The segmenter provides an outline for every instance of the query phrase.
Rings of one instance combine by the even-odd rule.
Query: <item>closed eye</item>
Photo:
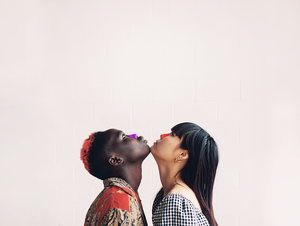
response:
[[[126,134],[122,131],[119,131],[119,135],[120,139],[125,139],[126,138]]]

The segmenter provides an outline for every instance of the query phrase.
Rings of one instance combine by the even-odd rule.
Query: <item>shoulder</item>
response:
[[[162,199],[161,203],[160,203],[162,207],[166,207],[169,208],[173,211],[185,211],[189,209],[196,209],[190,200],[185,197],[182,194],[174,193],[169,194],[169,195]]]
[[[134,197],[123,191],[120,187],[113,186],[103,191],[95,201],[94,205],[92,205],[88,212],[86,219],[86,225],[118,225],[118,222],[122,222],[125,225],[135,225],[137,222],[139,225],[143,225],[143,217],[142,212],[140,209],[138,201]]]
[[[95,200],[91,206],[87,214],[87,219],[96,218],[101,221],[104,216],[111,210],[115,211],[116,209],[121,211],[122,210],[126,212],[130,212],[130,203],[128,194],[127,194],[123,192],[117,187],[114,186],[107,189],[104,189],[100,194]]]
[[[193,202],[194,207],[195,207],[200,210],[201,213],[201,208],[196,196],[193,190],[191,189],[186,185],[186,187],[185,187],[181,185],[176,185],[178,186],[174,186],[170,193],[174,193],[182,195],[182,196],[191,201],[192,204]]]
[[[101,197],[98,204],[101,205],[103,205],[104,212],[107,212],[109,209],[114,208],[122,209],[127,211],[130,212],[130,208],[129,203],[130,205],[129,199],[130,201],[130,196],[126,193],[124,192],[118,187],[113,186],[104,192]]]
[[[162,196],[164,196],[164,192],[162,187],[159,192],[157,194],[154,200],[153,205],[152,213],[154,213],[158,208],[160,212],[161,211],[163,210],[168,211],[182,211],[187,208],[192,208],[192,204],[193,205],[190,200],[189,200],[181,194],[177,193],[171,193],[165,197]]]
[[[153,214],[153,224],[155,225],[196,225],[207,226],[209,225],[204,215],[194,206],[192,202],[180,194],[172,193],[167,196],[163,198],[156,209]]]

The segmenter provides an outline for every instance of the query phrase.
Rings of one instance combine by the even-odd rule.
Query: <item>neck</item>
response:
[[[174,165],[167,164],[165,165],[158,164],[158,166],[160,177],[161,182],[164,190],[165,196],[167,195],[176,183],[176,182],[181,181],[181,175],[180,171],[182,169],[178,167],[179,165],[180,164]]]
[[[132,188],[136,193],[137,191],[141,181],[142,175],[142,169],[141,164],[137,166],[126,167],[128,168],[123,168],[122,171],[118,177],[119,177],[126,181]]]

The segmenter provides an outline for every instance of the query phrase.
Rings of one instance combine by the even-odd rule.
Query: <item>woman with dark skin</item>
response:
[[[85,222],[85,226],[118,225],[147,225],[147,223],[137,191],[141,181],[142,175],[142,162],[149,154],[150,150],[146,140],[141,136],[135,136],[135,138],[130,135],[126,135],[122,130],[110,129],[103,132],[97,132],[90,135],[84,142],[81,152],[81,158],[87,171],[94,176],[102,180],[104,184],[104,188],[96,198],[92,204],[86,216]]]
[[[213,187],[219,158],[217,145],[212,137],[207,132],[197,125],[193,123],[182,123],[173,127],[170,133],[161,135],[161,139],[156,141],[151,148],[151,152],[155,159],[159,170],[162,188],[155,198],[152,211],[153,216],[152,218],[154,226],[167,225],[185,225],[216,226],[218,225],[215,219],[212,205]]]

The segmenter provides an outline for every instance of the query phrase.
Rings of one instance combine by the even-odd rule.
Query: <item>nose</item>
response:
[[[131,135],[127,135],[127,136],[131,137],[135,139],[137,139],[137,134],[129,134]]]
[[[161,134],[160,137],[162,139],[169,135],[170,134]]]

